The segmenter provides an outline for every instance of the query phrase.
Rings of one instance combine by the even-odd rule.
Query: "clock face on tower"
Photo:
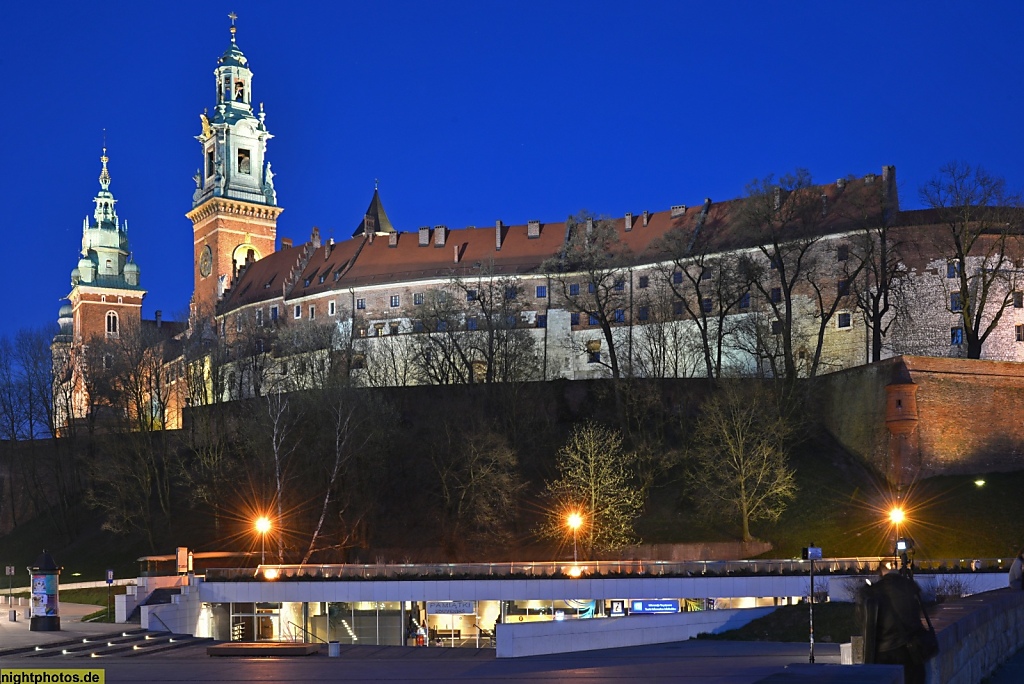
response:
[[[200,275],[205,278],[211,274],[212,270],[212,251],[209,245],[206,245],[201,254],[199,263]]]

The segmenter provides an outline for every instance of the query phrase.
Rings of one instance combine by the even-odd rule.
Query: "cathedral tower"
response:
[[[193,209],[186,215],[193,222],[194,240],[194,277],[193,312],[212,317],[217,303],[232,282],[238,269],[249,260],[257,260],[275,251],[277,218],[283,210],[277,205],[270,164],[264,161],[267,141],[272,137],[266,129],[262,103],[258,115],[253,110],[252,74],[247,59],[236,44],[234,18],[232,13],[231,44],[219,59],[215,70],[216,102],[212,115],[207,112],[201,115],[202,131],[197,137],[202,149],[202,166],[194,177]]]
[[[94,199],[95,208],[92,223],[87,216],[83,223],[82,249],[77,267],[71,273],[72,290],[68,297],[70,310],[65,306],[61,312],[62,335],[70,335],[72,343],[87,343],[94,337],[116,338],[125,327],[138,327],[141,320],[141,306],[145,293],[140,286],[140,269],[130,259],[127,231],[127,222],[121,223],[115,209],[116,200],[109,189],[111,178],[107,167],[108,159],[105,147],[101,158],[100,191]]]

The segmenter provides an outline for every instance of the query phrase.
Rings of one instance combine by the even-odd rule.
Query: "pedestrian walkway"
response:
[[[137,625],[128,625],[108,623],[91,623],[81,622],[83,617],[96,611],[100,607],[93,605],[66,603],[62,602],[60,606],[61,630],[49,632],[34,632],[30,630],[30,619],[25,617],[28,605],[16,606],[12,609],[17,610],[17,622],[9,622],[9,608],[5,605],[0,617],[0,650],[6,650],[47,644],[70,640],[119,634],[128,629],[137,629]]]

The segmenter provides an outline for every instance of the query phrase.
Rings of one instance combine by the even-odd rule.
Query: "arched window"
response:
[[[118,313],[111,311],[106,314],[106,333],[107,337],[117,337],[119,332],[119,326]]]

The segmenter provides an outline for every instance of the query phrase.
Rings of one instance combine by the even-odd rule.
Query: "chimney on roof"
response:
[[[317,226],[313,226],[311,233],[311,238],[310,242],[312,243],[313,249],[318,249],[321,245],[321,240],[319,228]]]
[[[460,245],[457,244],[453,245],[454,251],[454,264],[458,264],[460,260]]]
[[[282,249],[286,248],[290,248],[293,246],[293,242],[291,238],[281,237],[281,245]]]
[[[627,212],[624,217],[624,232],[631,232],[633,224],[633,218],[632,213]]]
[[[528,239],[535,239],[540,237],[540,222],[537,220],[532,220],[528,222]]]
[[[389,248],[396,248],[398,243],[398,235],[399,235],[398,231],[394,231],[389,234]]]
[[[846,184],[846,180],[844,178],[840,178],[836,180],[836,185],[838,189],[842,190],[844,189]]]
[[[370,214],[364,214],[364,220],[363,224],[364,228],[364,236],[369,236],[376,232],[376,220],[374,216]]]
[[[155,310],[155,320],[156,326],[159,330],[162,326],[162,310]]]
[[[329,257],[333,250],[335,242],[332,236],[328,241],[325,246],[325,252],[324,261],[328,260]]]
[[[687,205],[684,204],[680,205],[675,205],[671,207],[671,218],[677,218],[684,215],[687,209]]]
[[[871,173],[865,175],[864,179],[865,185],[870,185],[874,183],[876,179],[876,175]]]
[[[593,218],[586,218],[586,233],[588,237],[592,234],[594,225]]]
[[[435,247],[445,247],[447,228],[445,225],[438,225],[434,227],[434,237]]]
[[[429,230],[430,230],[428,226],[424,226],[419,228],[419,233],[418,246],[423,247],[429,245]]]
[[[647,227],[649,222],[650,213],[647,209],[643,212],[642,219],[642,225],[643,227]]]
[[[503,224],[501,220],[497,220],[495,226],[495,245],[496,251],[500,251],[502,246],[502,234]]]

